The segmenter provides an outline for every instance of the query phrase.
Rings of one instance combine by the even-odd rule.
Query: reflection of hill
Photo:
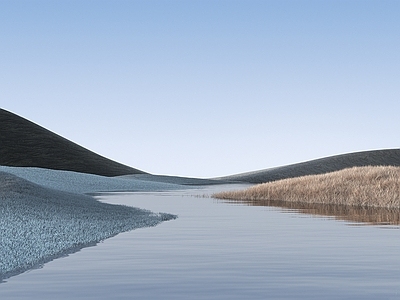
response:
[[[300,163],[257,171],[228,176],[221,178],[227,180],[240,181],[252,183],[260,183],[274,181],[282,179],[297,177],[307,175],[311,175],[322,174],[357,166],[400,166],[400,149],[387,149],[385,150],[379,150],[358,152],[332,156]]]
[[[113,176],[142,173],[144,172],[116,162],[101,156],[78,145],[48,130],[10,112],[0,109],[0,165],[9,166],[39,167],[48,169],[65,170],[87,173],[106,176]]]
[[[360,207],[356,207],[345,205],[312,204],[281,201],[249,200],[224,200],[224,202],[234,203],[255,206],[265,206],[278,207],[286,209],[294,210],[301,213],[320,216],[334,217],[335,219],[359,223],[364,223],[367,225],[400,225],[400,209],[374,208]]]

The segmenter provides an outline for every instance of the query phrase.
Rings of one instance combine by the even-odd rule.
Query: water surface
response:
[[[86,248],[65,258],[58,259],[44,265],[43,269],[36,269],[8,279],[0,285],[0,299],[7,299],[174,299],[400,299],[400,231],[398,226],[359,226],[352,221],[336,220],[332,217],[311,215],[286,208],[266,206],[249,206],[233,204],[201,196],[222,188],[214,186],[203,189],[157,193],[117,193],[98,196],[102,201],[136,206],[154,211],[167,211],[178,215],[178,219],[162,223],[156,227],[136,230],[118,235],[93,247]]]

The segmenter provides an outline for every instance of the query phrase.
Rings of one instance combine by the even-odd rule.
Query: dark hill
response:
[[[99,155],[72,142],[36,124],[10,112],[0,109],[0,165],[8,166],[31,167],[38,167],[50,169],[74,171],[79,172],[107,176],[115,176],[133,174],[143,174],[144,172],[116,162]]]
[[[384,150],[378,150],[358,152],[351,153],[333,156],[285,166],[234,175],[223,177],[220,179],[254,183],[260,183],[307,175],[313,175],[326,173],[357,166],[400,166],[400,149],[386,149]]]

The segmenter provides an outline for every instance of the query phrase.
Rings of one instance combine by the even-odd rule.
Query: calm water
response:
[[[102,195],[100,199],[105,202],[126,204],[152,210],[178,214],[179,218],[152,228],[146,228],[124,233],[64,258],[54,260],[43,267],[8,279],[0,285],[0,299],[314,299],[400,299],[400,230],[398,225],[384,226],[363,226],[345,221],[338,221],[331,217],[319,217],[277,207],[249,206],[225,203],[214,199],[192,196],[207,194],[222,187],[210,187],[206,189],[160,193],[126,193]]]

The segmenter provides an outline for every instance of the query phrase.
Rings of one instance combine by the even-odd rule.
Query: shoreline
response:
[[[54,259],[76,252],[83,248],[95,245],[104,240],[120,233],[140,228],[155,226],[164,221],[176,219],[176,215],[165,213],[157,213],[134,207],[104,203],[87,194],[100,185],[104,188],[104,184],[111,191],[132,188],[150,190],[171,189],[177,186],[153,183],[144,184],[137,180],[113,180],[108,178],[91,175],[68,172],[22,168],[13,169],[14,173],[23,172],[27,178],[31,177],[37,181],[48,179],[37,175],[46,174],[50,177],[54,176],[58,181],[58,188],[51,182],[46,186],[15,175],[0,168],[0,229],[2,233],[0,247],[0,284],[5,279],[22,273],[33,268],[37,268]]]
[[[387,208],[400,209],[400,167],[391,167],[385,166],[375,167],[355,167],[329,173],[318,175],[311,175],[291,178],[264,183],[253,186],[247,189],[238,191],[217,193],[212,195],[214,198],[226,200],[253,201],[279,201],[303,203],[333,204],[363,207],[382,207]]]

